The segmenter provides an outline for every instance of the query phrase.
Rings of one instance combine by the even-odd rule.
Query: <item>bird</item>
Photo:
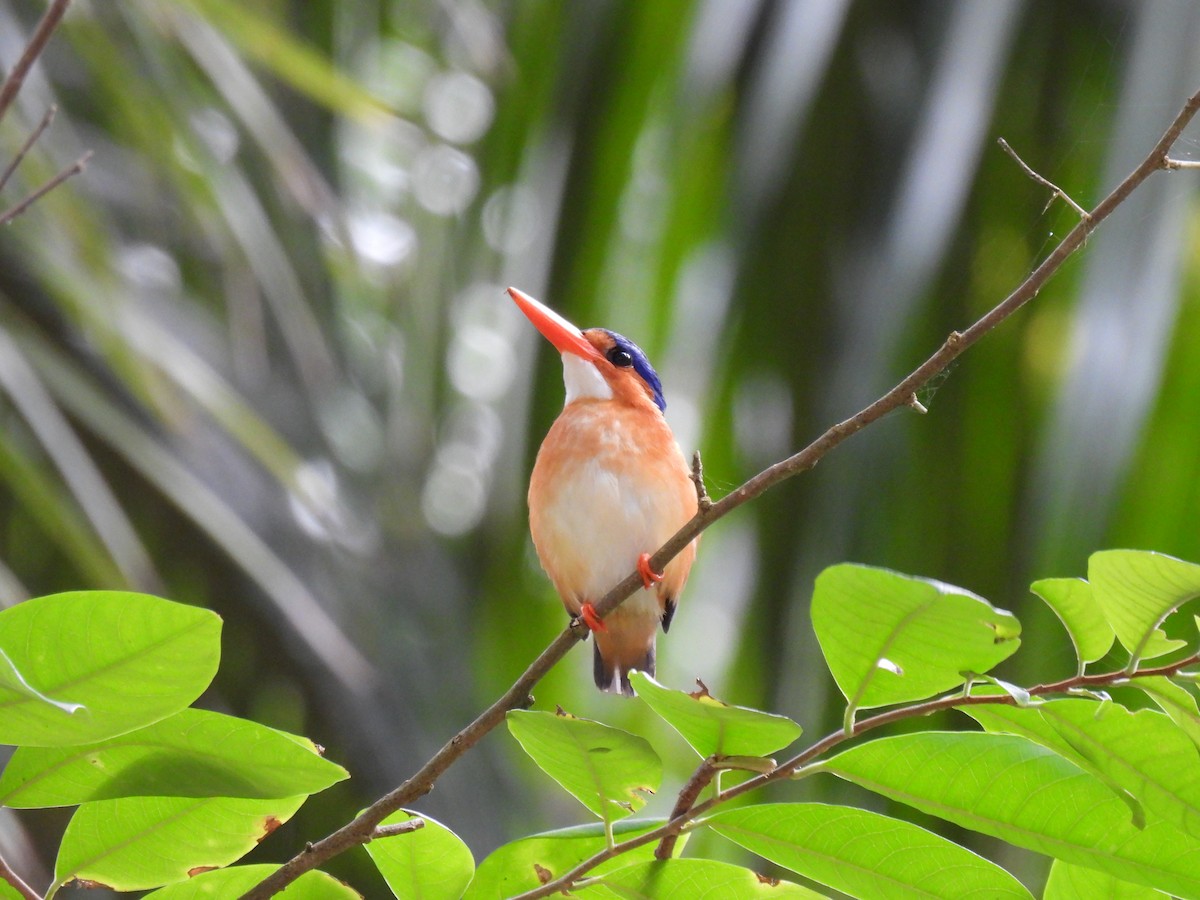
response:
[[[650,567],[650,556],[696,514],[699,502],[689,466],[664,416],[666,405],[660,380],[641,348],[621,334],[602,328],[580,329],[542,303],[511,287],[507,293],[535,327],[562,355],[566,403],[539,448],[531,475],[528,496],[530,530],[538,559],[570,615],[584,621],[594,638],[593,671],[596,686],[603,691],[633,696],[629,675],[634,669],[654,677],[657,628],[668,630],[697,552],[697,537],[657,573]],[[596,614],[594,603],[636,568],[644,585],[603,619]]]

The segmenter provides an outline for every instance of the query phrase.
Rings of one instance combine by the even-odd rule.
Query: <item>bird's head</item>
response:
[[[549,308],[515,288],[509,287],[508,292],[521,310],[562,355],[568,404],[581,399],[613,400],[630,405],[654,405],[660,412],[666,409],[659,378],[643,352],[634,342],[617,333],[601,328],[581,330]]]

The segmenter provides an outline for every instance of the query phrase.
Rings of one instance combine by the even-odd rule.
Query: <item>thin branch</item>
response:
[[[1163,167],[1168,170],[1196,169],[1200,169],[1200,160],[1182,160],[1171,158],[1167,158]]]
[[[1017,706],[1017,699],[1008,693],[966,696],[956,693],[951,695],[882,713],[856,723],[850,733],[839,728],[777,768],[728,789],[680,814],[673,812],[670,820],[657,828],[599,852],[557,878],[512,899],[530,900],[569,890],[576,882],[600,864],[636,848],[659,840],[666,841],[669,837],[695,826],[697,818],[717,806],[743,794],[777,781],[791,778],[819,757],[846,742],[876,728],[899,721],[927,716],[937,712],[969,706],[996,705]],[[1030,688],[1028,694],[1040,697],[1075,693],[1080,690],[1124,684],[1139,678],[1173,676],[1182,669],[1200,662],[1200,652],[1178,662],[1129,674],[1125,669],[1092,675],[1079,675]]]
[[[1067,234],[1055,249],[1012,293],[962,333],[953,331],[937,351],[883,396],[849,418],[832,426],[804,449],[758,473],[726,496],[703,508],[652,556],[649,564],[658,572],[712,523],[780,483],[815,466],[820,459],[852,435],[896,409],[907,405],[915,394],[960,355],[1032,299],[1099,224],[1154,172],[1167,166],[1169,150],[1200,107],[1200,90],[1190,97],[1147,157],[1088,215]],[[534,685],[587,633],[586,626],[575,622],[555,638],[511,688],[438,751],[407,781],[371,805],[357,818],[297,855],[244,895],[242,900],[264,900],[334,855],[366,841],[382,818],[429,792],[438,777],[502,720],[508,711],[527,704]],[[640,575],[634,570],[593,605],[601,618],[643,586]],[[732,790],[738,791],[781,777],[775,773],[750,779]],[[659,829],[637,839],[638,845],[659,839],[668,831]],[[855,727],[857,733],[874,719],[867,719]],[[708,804],[702,804],[692,812],[701,812]]]
[[[52,104],[37,127],[31,133],[8,166],[0,176],[0,192],[4,188],[20,163],[45,130],[49,127],[57,112],[57,106]]]
[[[65,13],[70,0],[52,0],[47,10],[39,22],[24,51],[0,87],[0,121],[2,121],[6,112],[19,92],[29,71],[46,46]]]
[[[71,177],[80,173],[84,170],[93,153],[90,149],[73,163],[26,197],[10,209],[0,214],[0,226],[8,224],[14,219],[26,211],[37,201]]]
[[[693,453],[691,477],[696,490],[699,511],[705,511],[712,506],[712,501],[708,494],[704,480],[703,469],[700,452],[698,450]]]
[[[1060,198],[1074,209],[1077,214],[1083,219],[1089,218],[1090,213],[1073,200],[1066,192],[1031,168],[1016,152],[1002,136],[997,140],[1001,147],[1021,168],[1029,177],[1052,192],[1051,200],[1047,204],[1047,209],[1055,196]]]
[[[715,757],[709,757],[702,762],[680,792],[670,816],[670,821],[686,819],[698,800],[700,794],[712,781],[720,769]],[[655,852],[655,857],[660,860],[671,859],[679,834],[677,830],[664,835]]]
[[[42,896],[15,873],[7,861],[0,857],[0,879],[6,882],[16,890],[24,900],[43,900]]]

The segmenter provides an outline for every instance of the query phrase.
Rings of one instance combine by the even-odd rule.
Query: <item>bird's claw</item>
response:
[[[580,615],[579,617],[591,632],[599,632],[606,631],[606,627],[602,619],[598,616],[592,603],[590,602],[584,602],[580,608]]]
[[[654,572],[650,564],[650,554],[643,551],[640,555],[637,562],[637,570],[641,577],[644,588],[648,589],[654,584],[662,581],[664,575]]]

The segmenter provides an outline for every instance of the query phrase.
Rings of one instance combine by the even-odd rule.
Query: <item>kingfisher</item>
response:
[[[548,432],[536,457],[528,493],[531,535],[540,561],[569,614],[582,620],[594,636],[594,680],[600,690],[633,696],[628,674],[635,669],[654,676],[657,627],[668,630],[695,557],[697,537],[659,572],[652,570],[649,557],[696,514],[698,502],[689,467],[665,419],[665,402],[660,380],[642,350],[630,339],[604,328],[581,330],[557,313],[514,287],[507,291],[524,314],[562,356],[566,395],[564,408]],[[593,603],[636,568],[644,585],[602,620],[596,613]]]

